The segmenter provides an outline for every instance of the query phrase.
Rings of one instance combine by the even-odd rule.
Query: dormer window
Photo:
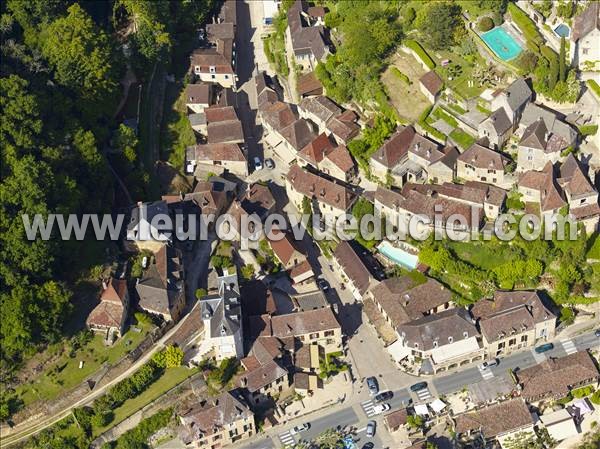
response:
[[[212,75],[212,73],[216,73],[216,69],[215,66],[211,66],[209,67],[209,71]]]
[[[468,336],[468,332],[463,332],[463,336],[465,339],[468,338],[469,334]]]
[[[433,347],[436,348],[438,347],[438,341],[436,340],[437,341],[433,341]]]
[[[419,344],[418,343],[414,343],[414,347],[416,350],[419,346]]]
[[[451,343],[449,344],[453,343],[453,338],[454,337],[450,336],[448,338],[448,343]]]

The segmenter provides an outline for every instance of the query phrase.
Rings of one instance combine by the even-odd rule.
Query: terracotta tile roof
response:
[[[210,23],[206,25],[206,29],[207,39],[211,42],[215,42],[219,39],[235,39],[234,24],[232,23]]]
[[[341,241],[336,248],[333,255],[336,260],[342,268],[344,272],[352,281],[362,296],[367,291],[373,278],[372,277],[367,267],[363,264],[362,260],[347,241]]]
[[[487,184],[475,181],[468,181],[464,184],[445,183],[440,186],[438,191],[440,195],[450,198],[465,201],[474,204],[482,205],[485,203],[493,204],[499,207],[503,204],[506,197],[506,191],[497,187]]]
[[[544,176],[544,182],[541,191],[541,203],[540,207],[542,212],[547,211],[553,211],[559,209],[567,204],[563,198],[562,193],[557,185],[555,175],[554,168],[551,162],[548,162],[543,170]]]
[[[519,370],[515,373],[518,383],[522,385],[522,397],[529,401],[533,401],[551,397],[557,399],[565,396],[569,392],[571,387],[589,381],[596,381],[600,378],[600,374],[597,369],[589,353],[585,351],[581,351],[559,358],[550,358],[535,366]]]
[[[509,161],[509,159],[503,155],[495,151],[475,143],[459,156],[458,160],[478,168],[487,169],[504,170]]]
[[[326,124],[328,130],[335,136],[346,143],[357,135],[360,131],[360,127],[356,122],[357,117],[354,111],[347,110],[342,114],[336,117],[332,117]]]
[[[600,29],[600,5],[596,2],[590,2],[584,11],[574,18],[571,40],[576,43],[581,38],[585,36],[595,29]]]
[[[245,388],[250,392],[253,393],[267,386],[281,378],[288,375],[287,371],[275,361],[271,359],[271,361],[261,365],[243,373],[239,378],[238,382],[238,386]]]
[[[185,95],[186,103],[195,104],[210,104],[211,96],[211,89],[210,84],[201,82],[196,84],[189,84],[186,86]]]
[[[218,143],[237,142],[244,142],[244,136],[241,122],[238,120],[232,120],[228,121],[225,121],[209,123],[207,128],[208,138],[208,142],[214,144]]]
[[[355,168],[355,164],[347,148],[342,145],[340,145],[330,150],[325,154],[325,158],[329,160],[341,170],[345,172],[349,172]]]
[[[209,143],[207,144],[199,144],[194,147],[195,160],[198,161],[240,161],[238,162],[247,161],[238,143]]]
[[[338,106],[326,96],[315,96],[302,99],[298,106],[299,109],[307,112],[315,116],[321,121],[326,122],[333,117],[342,114],[342,109]]]
[[[242,208],[246,211],[247,214],[251,215],[255,212],[261,219],[267,213],[273,209],[276,203],[276,201],[268,186],[257,183],[253,183],[255,184],[249,185],[243,198],[241,204]]]
[[[324,155],[328,150],[332,150],[334,147],[334,145],[329,138],[325,133],[322,133],[312,141],[301,150],[298,155],[299,156],[311,163],[315,166],[323,160]]]
[[[107,301],[101,301],[91,312],[88,316],[86,323],[89,327],[93,327],[97,326],[102,327],[113,327],[121,331],[121,324],[123,320],[123,314],[125,313],[125,309],[123,305],[118,303]]]
[[[234,75],[231,60],[231,48],[233,43],[231,39],[219,39],[217,43],[217,47],[209,48],[196,49],[190,57],[192,67],[198,66],[201,73],[208,73],[212,67],[214,69],[214,73]]]
[[[343,186],[304,170],[297,165],[293,165],[289,170],[287,180],[294,189],[305,196],[311,198],[316,198],[318,201],[342,210],[348,210],[352,205],[356,198],[355,194]]]
[[[436,95],[441,90],[443,86],[443,82],[441,78],[433,71],[429,71],[420,77],[419,81],[432,95]]]
[[[373,154],[372,158],[378,162],[389,168],[393,168],[408,154],[408,150],[416,132],[412,126],[408,126],[397,129],[399,130],[393,135]]]
[[[312,95],[323,95],[323,87],[322,85],[313,72],[310,72],[299,76],[297,82],[297,88],[299,96]]]
[[[384,421],[389,429],[395,429],[407,423],[408,414],[406,409],[400,409],[387,414],[384,417]]]
[[[303,119],[298,119],[280,131],[281,136],[298,152],[316,138],[316,137],[307,121]]]
[[[231,106],[220,107],[218,106],[212,106],[205,109],[204,111],[206,119],[209,124],[213,122],[220,122],[234,120],[238,120],[238,118],[234,108]]]
[[[279,132],[293,123],[297,120],[297,114],[288,103],[278,101],[273,103],[266,103],[261,113],[262,120],[265,122],[275,130]]]
[[[236,397],[230,392],[225,392],[215,398],[211,398],[196,405],[180,414],[180,419],[183,426],[187,432],[185,440],[192,441],[226,430],[228,426],[236,422],[253,416],[252,412],[241,397]]]
[[[327,307],[323,308],[270,317],[272,331],[272,335],[281,338],[301,335],[328,330],[340,329],[341,327],[331,309]]]
[[[303,255],[296,247],[290,235],[281,231],[273,231],[273,234],[277,235],[284,234],[284,238],[277,240],[268,240],[270,246],[273,251],[282,264],[286,265],[291,259],[295,253],[299,255]]]
[[[119,304],[123,303],[128,292],[127,283],[126,279],[117,279],[112,276],[106,284],[106,288],[102,292],[100,296],[100,301],[107,301]]]
[[[518,185],[527,188],[536,190],[541,191],[545,181],[545,174],[542,172],[534,171],[530,170],[523,173],[519,178]]]
[[[518,398],[484,408],[477,411],[458,415],[455,418],[456,428],[456,432],[460,434],[472,431],[481,431],[486,439],[492,439],[500,435],[521,429],[527,426],[533,425],[533,421],[527,405],[522,399]]]
[[[310,272],[312,271],[312,267],[308,261],[309,260],[304,260],[298,264],[293,267],[292,268],[289,273],[291,278],[294,279],[297,277]]]
[[[600,206],[598,203],[589,205],[575,208],[571,207],[568,212],[577,220],[582,220],[586,219],[600,215]]]

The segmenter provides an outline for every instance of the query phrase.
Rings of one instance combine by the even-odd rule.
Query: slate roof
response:
[[[362,260],[347,241],[341,241],[336,248],[333,255],[336,260],[343,269],[346,276],[351,279],[354,285],[358,290],[361,295],[366,293],[373,279],[369,270],[364,264]]]
[[[595,29],[600,29],[600,5],[596,2],[589,2],[587,8],[580,14],[574,18],[571,38],[573,42],[577,42],[581,38],[585,36]]]
[[[240,330],[242,317],[240,292],[237,275],[235,271],[232,273],[225,272],[217,279],[218,285],[218,292],[215,294],[208,295],[200,300],[201,306],[201,316],[203,320],[209,320],[210,334],[212,338],[217,338],[220,336],[230,336],[235,334]]]
[[[498,135],[504,134],[508,129],[512,127],[512,124],[510,119],[503,108],[499,108],[491,114],[486,120],[490,122]]]
[[[474,305],[471,311],[472,315],[478,320],[482,333],[488,342],[493,342],[514,334],[532,330],[537,324],[556,319],[553,313],[545,307],[537,291],[496,291],[492,300],[488,299],[481,300]]]
[[[574,155],[570,153],[563,162],[560,167],[560,182],[564,185],[564,189],[573,197],[583,196],[597,193],[594,187],[588,179],[584,172],[582,167]]]
[[[326,29],[322,25],[316,26],[308,26],[303,17],[303,12],[306,12],[308,7],[304,1],[297,0],[290,7],[287,12],[288,22],[288,26],[290,30],[291,40],[292,47],[296,55],[312,53],[317,60],[321,60],[328,50],[328,46],[326,42]]]
[[[477,336],[479,333],[475,325],[471,320],[468,313],[465,309],[450,309],[413,320],[400,325],[396,327],[397,332],[405,338],[405,343],[407,347],[413,347],[417,343],[419,350],[426,351],[468,338]],[[437,342],[435,346],[433,342]]]
[[[515,81],[505,90],[505,94],[507,97],[507,101],[512,111],[516,111],[520,108],[531,98],[532,92],[529,86],[524,78],[520,78]]]
[[[533,421],[527,405],[521,398],[518,398],[483,408],[474,412],[466,413],[458,415],[454,418],[456,425],[456,432],[460,434],[472,431],[481,431],[486,439],[492,439],[500,435],[511,432],[530,425],[533,425]]]
[[[597,381],[600,375],[591,357],[587,351],[581,351],[559,358],[550,358],[535,366],[519,370],[515,373],[518,383],[522,385],[522,397],[526,400],[531,401],[550,397],[555,398],[561,398],[566,396],[572,386],[591,380]]]
[[[305,98],[300,102],[298,106],[300,110],[303,110],[315,116],[323,122],[327,122],[329,119],[342,113],[342,109],[338,106],[326,96],[315,96]]]
[[[566,142],[565,147],[574,142],[577,137],[577,132],[568,124],[559,119],[554,111],[548,110],[534,103],[527,103],[523,112],[519,125],[522,126],[527,127],[540,119],[542,119],[547,129],[550,133],[559,137]]]
[[[184,296],[184,284],[182,275],[181,256],[181,252],[173,247],[164,244],[155,254],[154,261],[144,273],[143,276],[136,285],[136,290],[139,297],[139,307],[152,313],[158,313],[167,315],[171,315],[173,309]]]
[[[547,143],[546,136],[548,131],[544,122],[541,117],[526,128],[520,141],[519,146],[529,147],[541,150],[546,152],[546,147]]]
[[[297,165],[293,165],[289,170],[287,180],[295,190],[310,198],[316,198],[318,201],[342,210],[347,210],[354,202],[356,198],[355,194],[343,186],[328,180],[315,174],[307,172]]]

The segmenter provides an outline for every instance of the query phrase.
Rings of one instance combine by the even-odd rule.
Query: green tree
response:
[[[172,368],[181,366],[183,362],[184,356],[184,351],[179,347],[170,345],[165,348],[165,357],[166,361],[165,362],[166,368]]]
[[[566,81],[567,70],[566,59],[565,36],[561,37],[561,41],[559,57],[559,80],[562,81]]]
[[[428,2],[417,14],[416,26],[420,33],[422,38],[429,46],[435,50],[447,49],[456,43],[457,30],[464,29],[463,23],[461,19],[461,9],[460,5],[450,2]]]
[[[120,152],[131,165],[136,161],[138,152],[139,141],[134,130],[123,124],[120,125],[116,132],[113,140],[113,144],[116,150]]]
[[[115,58],[112,47],[106,34],[96,26],[91,18],[78,3],[69,6],[67,16],[59,18],[47,26],[42,32],[42,52],[54,70],[55,79],[58,83],[74,91],[83,99],[96,102],[96,106],[105,104],[104,99],[108,98],[112,99],[117,87],[116,79]]]

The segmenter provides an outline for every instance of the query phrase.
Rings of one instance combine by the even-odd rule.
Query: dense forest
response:
[[[116,189],[110,165],[134,188],[148,181],[142,164],[133,165],[141,148],[134,135],[128,135],[116,118],[123,95],[122,80],[130,70],[143,83],[158,63],[169,67],[173,48],[181,42],[189,41],[214,7],[213,0],[160,1],[126,0],[101,1],[45,0],[9,0],[2,2],[0,22],[1,44],[0,104],[3,114],[0,130],[1,161],[0,210],[0,363],[3,372],[10,371],[41,345],[61,339],[72,308],[73,287],[91,265],[84,255],[88,242],[64,242],[59,239],[27,241],[21,214],[46,216],[50,213],[78,214],[111,212]],[[122,154],[107,153],[109,142],[115,141]]]

